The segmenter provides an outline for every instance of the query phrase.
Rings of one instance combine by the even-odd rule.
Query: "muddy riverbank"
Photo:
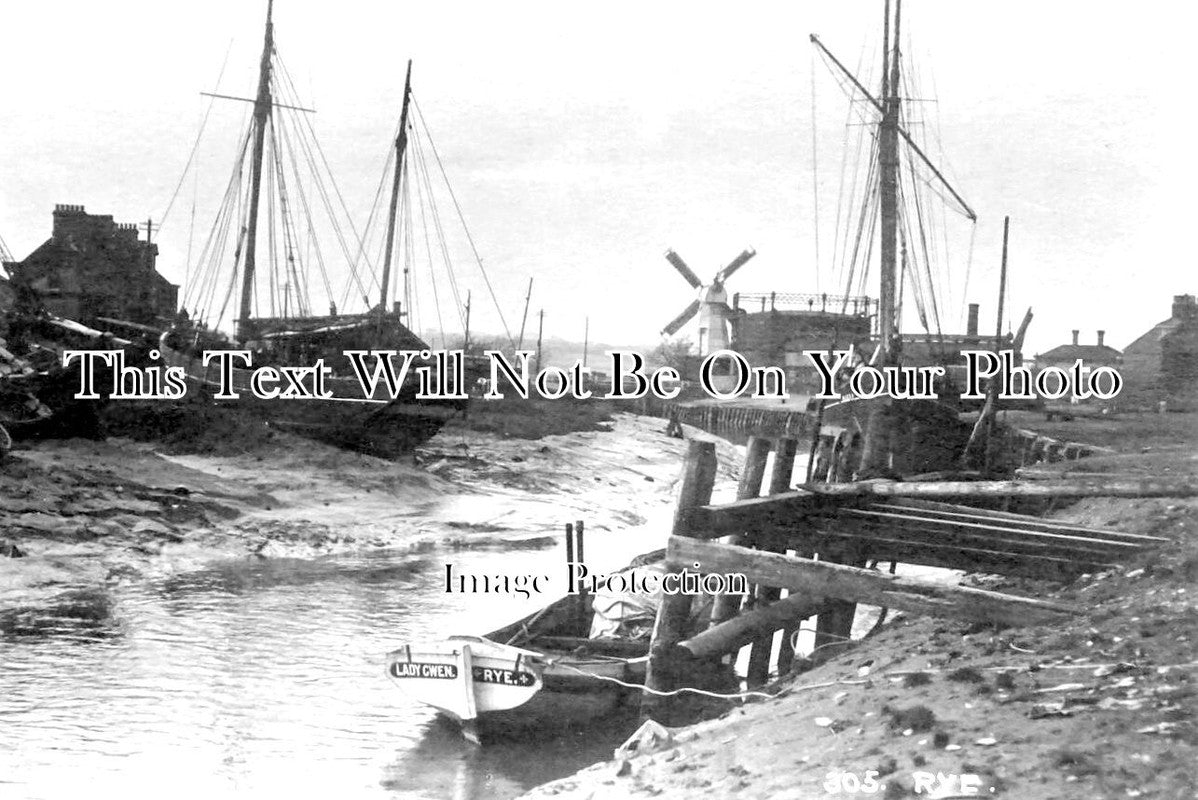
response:
[[[661,741],[538,788],[525,797],[600,800],[630,797],[689,798],[694,796],[809,799],[835,797],[1016,797],[1034,800],[1109,798],[1193,798],[1198,785],[1193,764],[1198,762],[1198,501],[1165,499],[1121,500],[1091,499],[1052,513],[1057,519],[1168,538],[1171,544],[1120,570],[1084,576],[1065,584],[967,576],[978,585],[1075,604],[1085,610],[1077,619],[1059,625],[996,629],[899,614],[874,637],[854,643],[817,668],[788,676],[767,689],[774,699],[754,698],[716,720],[673,731]],[[1050,469],[1178,478],[1198,475],[1198,415],[1141,415],[1053,425],[1050,435],[1112,447],[1119,454],[1046,467]],[[1029,413],[1016,421],[1027,428],[1044,422]]]
[[[585,431],[529,440],[458,428],[444,432],[405,463],[390,462],[276,433],[242,452],[226,447],[221,454],[173,455],[130,439],[43,441],[14,452],[0,468],[0,541],[22,557],[0,560],[0,620],[62,605],[64,613],[82,613],[79,598],[96,597],[106,585],[198,569],[215,560],[282,557],[305,558],[370,549],[506,545],[519,548],[547,547],[558,541],[563,523],[584,518],[593,536],[668,519],[683,441],[666,436],[661,421],[620,414],[607,431]],[[723,446],[722,481],[731,482],[735,448]],[[664,528],[645,539],[645,550],[661,546]]]

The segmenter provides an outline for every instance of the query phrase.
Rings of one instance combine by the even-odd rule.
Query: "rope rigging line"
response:
[[[908,200],[906,188],[900,183],[898,187],[899,203],[899,229],[902,245],[903,262],[901,267],[903,276],[909,273],[913,283],[913,294],[921,326],[925,332],[931,333],[927,313],[932,295],[931,289],[924,281],[924,274],[919,270],[917,254],[912,253],[912,242],[914,238],[911,214],[907,213],[907,209],[914,207],[918,217],[919,201],[917,195]],[[899,298],[901,303],[902,296],[900,292]]]
[[[843,298],[842,313],[847,310],[849,299],[853,292],[853,279],[859,265],[861,266],[860,284],[856,287],[858,294],[862,291],[867,278],[872,251],[872,245],[877,229],[876,221],[880,208],[879,191],[880,177],[877,143],[874,139],[866,179],[866,184],[862,199],[862,204],[852,251],[848,266],[849,270],[846,282],[846,291]],[[867,245],[866,257],[862,260],[858,260],[863,240]]]
[[[413,94],[411,103],[415,108],[421,125],[428,140],[429,145],[453,203],[478,266],[505,333],[510,345],[514,346],[515,342],[501,308],[488,275],[485,269],[455,193],[450,182],[421,108]]]
[[[465,331],[466,324],[461,293],[448,249],[448,244],[438,207],[433,200],[433,191],[431,181],[431,173],[429,169],[422,139],[414,138],[414,146],[417,181],[417,193],[427,201],[421,204],[422,212],[425,208],[431,216],[444,269],[447,275],[459,322]],[[430,254],[430,279],[435,283],[435,270]]]
[[[820,269],[821,263],[819,241],[819,213],[818,146],[817,106],[815,72],[814,67],[814,54],[812,54],[810,74],[811,92],[812,144],[813,233],[815,256],[814,270],[816,281],[816,294],[820,293]]]
[[[202,312],[201,316],[206,316],[211,308],[218,276],[219,254],[227,244],[228,232],[237,208],[245,161],[252,135],[252,126],[247,126],[220,206],[193,272],[189,264],[188,272],[192,274],[193,283],[185,289],[185,296],[193,309]]]
[[[418,209],[412,200],[410,187],[412,170],[410,164],[406,163],[401,179],[402,194],[401,200],[404,224],[403,301],[408,311],[409,329],[416,333],[423,328],[423,318],[419,301],[420,294],[417,285],[418,275],[415,270],[417,244],[415,214],[417,210],[421,211],[421,229],[427,241],[427,223],[423,218],[423,206]],[[433,281],[434,301],[434,308],[439,315],[439,302],[436,298],[436,285]],[[431,264],[431,249],[426,245]]]
[[[917,207],[919,238],[924,256],[936,330],[942,350],[944,345],[943,318],[939,309],[947,304],[951,307],[955,299],[950,278],[950,264],[947,259],[947,236],[944,204],[939,204],[939,224],[945,237],[945,251],[944,255],[937,253],[937,238],[935,234],[936,215],[927,209],[916,181],[915,160],[911,158],[909,170],[913,193],[920,199]],[[929,139],[930,122],[925,103],[911,105],[912,115],[917,114],[921,149],[927,152],[932,150]],[[904,74],[908,96],[923,98],[920,64],[911,59],[908,70]],[[932,106],[939,105],[932,100]]]
[[[964,283],[962,292],[967,298],[972,269],[978,225],[975,221],[971,226],[967,257]]]
[[[856,133],[856,155],[853,161],[853,176],[847,199],[844,192],[846,184],[845,176],[848,166],[850,149],[849,140],[853,126],[851,122],[857,112],[850,101],[845,111],[844,134],[842,149],[841,171],[833,246],[834,281],[846,287],[845,296],[851,294],[852,274],[846,277],[848,253],[848,242],[852,227],[852,218],[844,216],[843,238],[841,228],[842,212],[846,206],[850,208],[856,204],[856,192],[860,177],[865,128],[859,126]],[[830,70],[834,80],[845,90],[845,79],[837,72]],[[860,73],[864,61],[865,51],[864,45],[859,55],[857,68]],[[820,55],[826,61],[826,57],[820,50]]]
[[[293,174],[296,178],[296,192],[299,198],[300,206],[309,231],[313,230],[314,220],[309,199],[301,178],[302,173],[295,157],[296,148],[290,144],[292,134],[288,132],[288,128],[283,127],[283,140]],[[334,295],[323,251],[318,241],[312,236],[309,243],[320,274],[324,289],[327,297],[332,300]],[[297,292],[302,291],[304,298],[304,306],[310,310],[310,287],[306,277],[301,286],[297,286]],[[297,131],[298,136],[302,136],[302,131]]]
[[[354,239],[361,250],[361,240],[319,140],[316,136],[314,128],[307,114],[290,109],[292,120],[298,130],[307,134],[297,137],[312,173],[317,190],[327,213],[336,238],[349,267],[351,275],[363,297],[366,307],[370,307],[369,292],[363,284],[351,249],[348,245],[328,190],[325,185],[326,177],[332,189],[332,196],[336,198]],[[298,105],[298,94],[285,64],[276,51],[276,58],[279,68],[275,74],[280,75],[280,93],[296,101],[290,105]],[[372,289],[379,285],[372,266],[367,262],[368,274],[372,281]]]
[[[251,188],[247,183],[244,194],[238,193],[239,206],[238,204],[239,235],[234,254],[234,268],[231,272],[227,290],[214,326],[219,326],[224,320],[230,302],[235,292],[239,272],[242,267],[242,249],[248,238],[248,218],[250,202],[249,197]],[[253,296],[253,286],[248,288]]]
[[[197,152],[205,129],[217,97],[210,97],[194,142],[185,164],[183,171],[168,203],[166,208],[160,216],[158,227],[160,234],[168,218]],[[215,91],[219,92],[220,86],[223,79],[233,44],[233,40],[231,38],[216,81]]]
[[[305,280],[301,280],[301,273],[296,269],[295,246],[295,224],[288,200],[287,179],[283,159],[277,141],[272,150],[277,177],[276,181],[280,206],[279,221],[284,241],[284,275],[295,288],[297,316],[307,316],[311,314],[310,288]],[[302,181],[299,174],[295,173],[297,192],[302,194]],[[283,316],[287,316],[287,293],[285,288],[282,306]],[[331,292],[326,278],[326,293],[331,297]],[[284,140],[286,128],[281,128],[284,134]]]
[[[441,306],[438,287],[433,270],[433,259],[427,215],[424,210],[425,206],[420,205],[421,227],[423,235],[429,268],[429,282],[433,292],[435,314],[443,348],[447,347],[445,327],[441,311]],[[421,184],[418,179],[417,184],[417,191],[419,194]]]
[[[398,136],[400,124],[398,120],[389,140],[383,166],[379,173],[380,177],[370,211],[359,242],[359,251],[353,262],[357,263],[365,258],[367,252],[377,252],[371,249],[370,239],[376,228],[376,222],[383,208],[387,181],[393,170],[396,156],[394,143]],[[385,228],[378,236],[377,262],[381,263],[385,258],[386,232]],[[339,307],[346,307],[352,286],[347,282],[339,299]]]
[[[266,179],[266,219],[267,247],[266,272],[268,291],[268,306],[271,318],[277,316],[276,305],[278,269],[275,238],[276,234],[276,198],[277,198],[274,162],[278,147],[273,146],[274,133],[273,114],[268,117],[268,132],[266,138],[264,159],[271,166],[265,171]],[[255,298],[254,316],[259,317],[257,302],[259,294],[255,288],[254,294]]]

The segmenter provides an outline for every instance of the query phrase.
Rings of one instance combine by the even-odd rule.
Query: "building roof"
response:
[[[1127,346],[1125,352],[1129,354],[1136,353],[1142,350],[1152,350],[1157,342],[1168,334],[1182,326],[1184,322],[1175,318],[1170,318],[1154,326]]]
[[[1098,345],[1066,344],[1054,348],[1044,353],[1037,354],[1036,360],[1047,362],[1072,362],[1080,358],[1085,362],[1114,362],[1121,358],[1121,352],[1107,345]]]

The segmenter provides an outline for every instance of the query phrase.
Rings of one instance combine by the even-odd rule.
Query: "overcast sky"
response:
[[[318,110],[314,123],[347,202],[363,219],[371,204],[398,111],[406,60],[413,58],[415,91],[511,326],[517,329],[528,277],[535,277],[533,310],[545,307],[547,333],[580,339],[587,314],[593,339],[646,344],[694,295],[661,256],[673,246],[704,279],[748,245],[759,253],[728,285],[741,292],[833,290],[830,254],[847,102],[807,40],[813,32],[853,69],[880,39],[882,2],[740,3],[405,3],[353,0],[323,3],[276,0],[277,46],[306,100]],[[1035,307],[1028,349],[1046,351],[1080,327],[1087,342],[1100,327],[1119,348],[1168,315],[1172,295],[1198,291],[1190,246],[1196,173],[1190,110],[1196,12],[1182,3],[908,2],[904,7],[903,39],[934,107],[947,175],[979,215],[967,299],[983,303],[982,328],[992,327],[1003,214],[1012,216],[1010,317]],[[252,96],[266,2],[221,0],[192,3],[112,0],[6,5],[0,59],[0,233],[19,260],[48,237],[54,204],[71,203],[130,222],[161,216],[180,178],[212,88],[229,51],[221,92]],[[182,281],[189,231],[190,187],[161,232],[160,271]],[[958,291],[969,260],[969,226],[950,214],[946,234]],[[215,106],[209,132],[234,138],[247,109],[230,103]],[[198,165],[221,185],[232,163],[215,151]],[[819,175],[821,268],[816,268],[813,175]],[[494,313],[483,309],[476,280],[476,329],[498,329]],[[946,328],[957,329],[965,298],[954,297]],[[812,168],[813,112],[820,158]]]

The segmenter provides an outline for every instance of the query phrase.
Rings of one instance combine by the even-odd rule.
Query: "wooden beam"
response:
[[[716,505],[706,505],[694,510],[694,534],[700,538],[714,538],[747,530],[759,530],[765,527],[789,525],[803,515],[817,509],[836,506],[839,498],[826,499],[806,491],[792,491],[781,494],[737,501],[732,503]]]
[[[1066,605],[966,587],[949,586],[837,564],[697,540],[675,535],[669,538],[666,562],[677,564],[699,562],[703,571],[743,573],[748,580],[824,597],[883,606],[917,613],[1015,625],[1057,620],[1061,615],[1079,613],[1076,609]]]
[[[771,636],[780,628],[795,626],[803,620],[822,611],[827,604],[819,598],[804,594],[792,594],[786,598],[765,606],[741,614],[734,618],[700,633],[680,643],[680,647],[687,649],[695,658],[713,657],[736,652],[742,647],[758,640],[764,636]]]
[[[884,501],[875,501],[861,507],[882,510],[911,510],[930,511],[948,519],[959,519],[963,521],[1008,521],[1016,523],[1021,529],[1078,535],[1088,538],[1139,543],[1150,546],[1168,543],[1169,539],[1108,529],[1102,529],[1084,526],[1022,514],[911,498],[895,498]]]
[[[995,520],[985,523],[943,519],[931,514],[917,511],[893,512],[853,508],[842,509],[836,517],[823,517],[822,520],[857,520],[875,525],[915,531],[925,538],[949,537],[954,539],[978,541],[1004,548],[1035,550],[1049,552],[1133,553],[1144,549],[1143,543],[1098,539],[1041,531],[1026,531],[1008,524],[1000,524]]]
[[[837,541],[857,542],[868,558],[879,561],[896,561],[909,564],[1040,579],[1059,579],[1086,571],[1099,571],[1118,566],[1120,561],[1096,561],[1091,557],[1086,558],[1076,557],[1072,558],[1032,555],[1013,556],[1005,552],[957,546],[906,541],[882,532],[870,533],[836,528],[819,530],[803,538],[803,543],[817,549],[834,547]]]
[[[832,484],[803,484],[800,489],[828,498],[874,497],[959,498],[1037,498],[1098,497],[1134,498],[1155,497],[1198,497],[1198,481],[1190,480],[1175,481],[1143,479],[1139,480],[1101,480],[1042,482],[1001,481],[951,482],[918,482],[866,481]]]

